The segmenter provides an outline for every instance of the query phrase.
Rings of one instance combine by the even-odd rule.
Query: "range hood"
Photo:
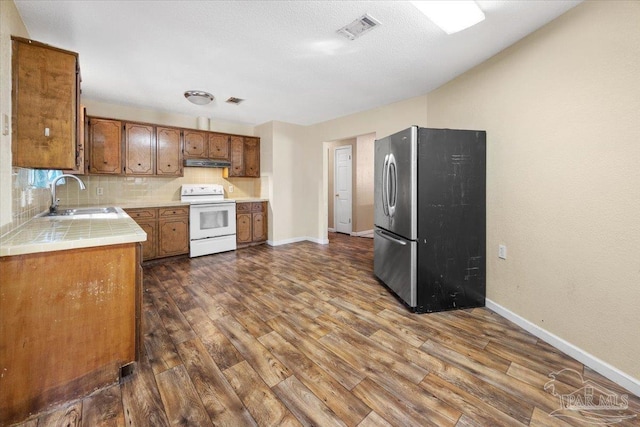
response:
[[[229,168],[231,165],[229,161],[222,160],[200,159],[184,159],[184,167],[196,167],[219,168]]]

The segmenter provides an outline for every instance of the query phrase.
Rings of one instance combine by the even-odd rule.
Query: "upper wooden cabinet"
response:
[[[88,174],[121,174],[123,170],[122,167],[122,125],[121,121],[115,120],[95,118],[91,117],[88,121],[88,130],[89,140],[87,144],[88,156],[86,156]]]
[[[76,170],[78,131],[77,121],[79,114],[79,70],[77,53],[60,49],[27,39],[12,36],[12,79],[13,83],[12,98],[12,158],[13,166],[33,168]]]
[[[259,138],[244,137],[244,149],[243,151],[245,168],[245,172],[244,176],[249,177],[260,177],[260,147]]]
[[[188,130],[184,129],[184,158],[193,158],[200,159],[207,158],[208,152],[208,133],[203,131]]]
[[[229,135],[217,133],[209,133],[208,142],[208,158],[216,160],[224,160],[229,161],[230,157],[229,146],[229,142],[230,138]]]
[[[184,176],[184,159],[207,159],[230,162],[230,167],[223,177],[260,177],[260,138],[196,130],[175,128],[145,123],[140,123],[92,117],[88,119],[87,164],[87,172],[93,174],[122,174],[138,176]]]
[[[135,123],[125,123],[125,174],[130,175],[155,175],[155,142],[154,127],[152,126]]]
[[[160,127],[159,125],[156,129],[156,174],[166,176],[183,176],[183,164],[181,132],[179,128]]]
[[[137,176],[183,176],[183,141],[181,129],[134,122],[124,122],[116,120],[92,117],[88,120],[87,163],[87,172],[91,174],[121,174]]]
[[[234,177],[244,176],[245,171],[244,162],[244,138],[240,136],[232,136],[230,142],[230,155],[231,167],[229,171],[229,176]]]
[[[231,136],[230,146],[231,156],[230,155],[231,167],[229,173],[230,177],[260,177],[260,143],[259,138],[251,137]]]

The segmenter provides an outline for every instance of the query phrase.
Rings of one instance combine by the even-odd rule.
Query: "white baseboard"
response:
[[[335,232],[335,228],[328,228],[328,232]]]
[[[309,237],[297,237],[295,238],[285,239],[276,241],[268,240],[266,243],[271,246],[279,246],[294,243],[305,241],[310,241],[314,243],[323,244],[327,244],[329,243],[328,239],[321,239]]]
[[[329,244],[329,240],[327,239],[314,238],[310,237],[306,237],[306,239],[304,240],[310,241],[314,243],[323,244]]]
[[[486,298],[486,307],[521,327],[530,333],[551,345],[614,382],[637,396],[640,396],[640,380],[632,377],[580,348],[544,329],[500,305]]]
[[[352,231],[351,236],[360,237],[364,236],[367,237],[373,237],[374,231],[375,230],[366,230],[364,231],[357,232],[353,232]]]

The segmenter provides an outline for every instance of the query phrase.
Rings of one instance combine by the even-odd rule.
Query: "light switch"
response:
[[[44,131],[44,136],[49,137],[50,135],[50,130],[49,128],[45,128]]]

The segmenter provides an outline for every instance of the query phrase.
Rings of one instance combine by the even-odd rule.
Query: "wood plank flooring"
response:
[[[545,426],[588,425],[584,419],[548,415],[560,407],[559,399],[544,388],[550,373],[570,368],[597,384],[619,394],[629,393],[486,308],[419,315],[409,313],[372,275],[373,240],[331,233],[329,246],[303,242],[273,248],[266,245],[192,259],[177,259],[144,267],[143,357],[133,373],[118,384],[25,421],[20,427],[67,426],[355,426]],[[637,416],[618,422],[615,426],[640,426],[640,398],[630,395],[627,411],[609,411],[606,415]],[[574,391],[583,385],[574,378],[556,382],[556,387]],[[576,410],[565,414],[581,417]]]

